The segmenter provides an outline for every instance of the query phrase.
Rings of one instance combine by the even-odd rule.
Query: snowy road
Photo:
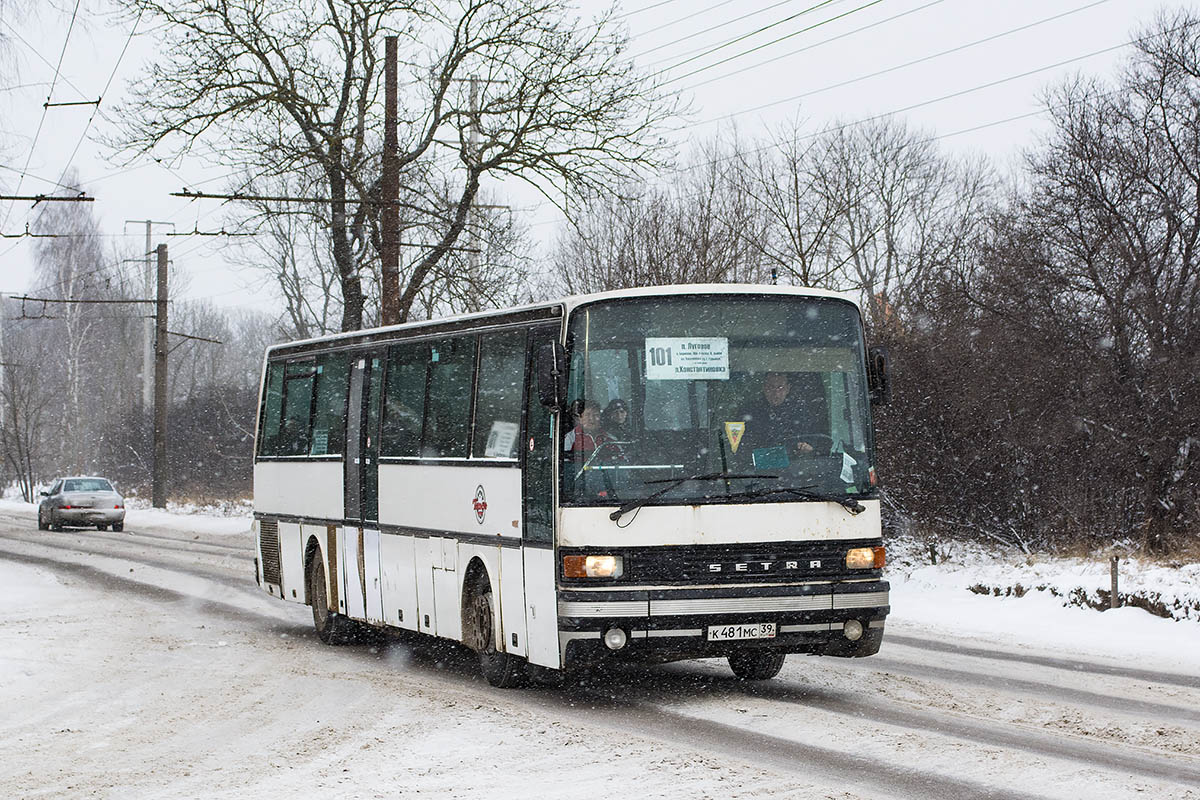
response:
[[[494,690],[478,677],[469,653],[401,637],[371,646],[326,648],[311,635],[308,609],[261,594],[253,583],[250,538],[168,526],[131,525],[124,534],[89,531],[36,532],[30,516],[0,511],[0,594],[7,612],[0,626],[0,738],[7,744],[0,765],[1,797],[252,797],[310,792],[329,797],[643,798],[1200,798],[1200,675],[1162,670],[1132,654],[1126,664],[1037,648],[996,647],[890,623],[880,656],[856,661],[791,657],[775,681],[750,685],[733,679],[722,661],[697,661],[657,668],[623,669],[569,689]]]

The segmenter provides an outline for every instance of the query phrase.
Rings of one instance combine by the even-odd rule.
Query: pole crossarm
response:
[[[29,223],[25,223],[25,229],[22,233],[12,234],[8,234],[0,233],[0,238],[8,238],[12,239],[21,238],[71,238],[73,234],[37,234],[30,231]]]
[[[98,106],[101,102],[102,98],[98,98],[93,101],[89,100],[60,102],[51,102],[47,101],[43,105],[44,108],[79,106]]]
[[[175,336],[187,339],[207,342],[217,344],[224,344],[223,341],[205,337],[187,334],[168,330],[167,334],[171,336]]]
[[[60,304],[154,304],[158,300],[136,299],[104,299],[70,298],[66,299],[50,298],[42,298],[13,295],[9,299],[25,302]]]
[[[0,201],[30,201],[36,204],[42,202],[93,202],[95,198],[81,193],[77,196],[54,196],[42,194],[36,195],[0,195]]]

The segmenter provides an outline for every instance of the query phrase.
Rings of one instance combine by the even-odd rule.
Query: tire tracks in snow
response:
[[[942,735],[987,746],[1018,750],[1040,756],[1073,761],[1104,770],[1127,771],[1157,779],[1200,785],[1200,766],[1190,757],[1170,758],[1144,752],[1134,747],[1074,740],[1015,725],[977,722],[954,714],[857,701],[836,693],[781,682],[752,684],[672,668],[656,673],[653,690],[620,683],[621,701],[613,698],[614,693],[578,688],[525,693],[512,699],[538,706],[553,706],[557,715],[576,707],[581,699],[611,715],[613,725],[628,729],[628,723],[636,721],[638,732],[790,771],[815,772],[837,781],[925,799],[970,797],[1016,800],[1033,796],[948,776],[936,775],[829,748],[818,747],[689,714],[671,707],[690,692],[762,699],[915,731]],[[201,611],[263,625],[273,633],[309,634],[309,628],[278,617],[129,578],[67,558],[33,555],[0,548],[0,557],[53,570],[64,571],[112,589],[131,592],[158,601],[187,604]],[[175,572],[242,589],[231,569],[145,556],[121,546],[135,542],[113,536],[60,542],[75,550]],[[1014,656],[976,648],[942,647],[952,652],[1026,662],[1081,672],[1090,664],[1068,659]],[[935,667],[920,675],[995,684],[997,676]],[[1064,691],[1056,687],[1031,681],[1000,678],[1001,683],[1014,690]],[[1096,666],[1099,673],[1148,680],[1157,672]],[[58,550],[59,544],[18,531],[14,539]],[[171,556],[197,552],[187,540],[172,540]],[[899,637],[904,645],[920,648],[927,640]],[[1094,694],[1078,690],[1090,702],[1097,702]],[[89,550],[85,543],[108,545]],[[628,700],[630,691],[642,698]]]

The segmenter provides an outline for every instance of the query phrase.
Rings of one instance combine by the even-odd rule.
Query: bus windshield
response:
[[[564,505],[616,505],[643,498],[652,504],[770,502],[827,497],[841,501],[874,493],[874,467],[860,314],[851,302],[834,298],[712,295],[603,301],[581,307],[572,316],[568,332],[570,367],[562,446],[561,499]]]

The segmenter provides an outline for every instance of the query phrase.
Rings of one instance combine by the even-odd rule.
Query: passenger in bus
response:
[[[601,413],[597,405],[580,400],[575,403],[576,424],[572,430],[568,432],[564,438],[563,451],[568,452],[590,454],[597,448],[597,440],[601,432]]]
[[[816,420],[793,390],[791,378],[785,372],[768,372],[764,377],[760,395],[741,411],[738,418],[745,423],[744,437],[751,448],[784,447],[789,456],[813,454],[815,450],[813,439],[825,438],[820,432],[823,426]]]
[[[633,439],[632,429],[629,423],[629,414],[626,402],[620,398],[614,398],[606,407],[601,416],[601,439],[619,449],[624,445],[628,445]]]

